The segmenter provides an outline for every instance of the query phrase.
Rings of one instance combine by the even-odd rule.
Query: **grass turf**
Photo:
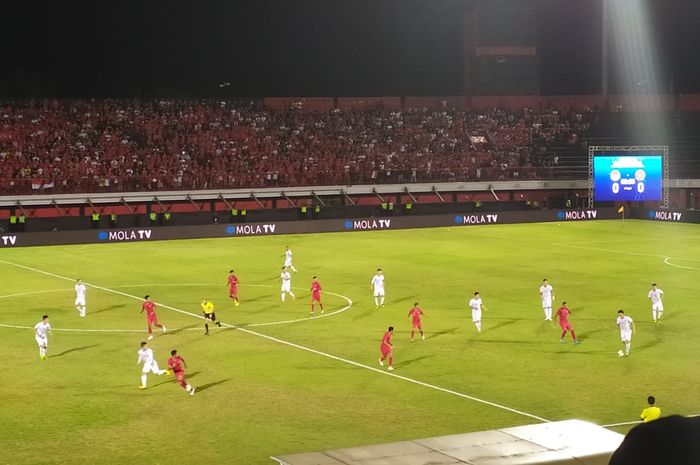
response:
[[[4,356],[0,442],[4,463],[38,464],[207,463],[268,464],[270,455],[337,448],[534,423],[533,418],[427,387],[262,337],[266,335],[376,369],[380,337],[388,325],[395,325],[396,374],[552,420],[579,418],[602,424],[636,420],[648,394],[655,394],[663,413],[700,414],[700,399],[692,394],[700,379],[697,361],[699,315],[695,310],[700,264],[699,226],[635,221],[599,221],[306,235],[3,249],[0,259],[121,292],[88,287],[88,317],[81,320],[73,306],[73,282],[0,262],[0,324],[32,326],[47,312],[54,328],[47,361],[40,361],[31,330],[0,327],[0,349]],[[144,330],[145,322],[137,298],[147,293],[168,306],[199,315],[202,296],[214,301],[219,319],[251,330],[215,329],[205,338],[200,319],[160,306],[159,319],[174,331],[157,335],[151,345],[162,368],[171,348],[177,348],[188,364],[188,378],[199,391],[191,398],[169,377],[149,377],[150,389],[140,392],[136,352],[145,332],[63,332],[59,328]],[[559,327],[543,320],[537,289],[545,276],[555,288],[555,304],[567,299],[573,312],[571,320],[582,345],[559,344]],[[281,325],[251,325],[308,317],[309,283],[316,274],[325,289],[353,300],[351,308],[333,316]],[[291,245],[299,272],[292,277],[298,300],[280,303],[278,279],[285,245]],[[619,336],[615,322],[617,308],[624,308],[638,323],[630,358],[618,358]],[[408,310],[415,300],[422,305],[427,339],[410,343]],[[475,289],[481,292],[486,308],[483,335],[476,334],[466,304]],[[386,271],[387,307],[375,310],[369,283],[377,266]],[[665,320],[653,325],[647,293],[653,281],[665,291]],[[241,306],[235,308],[227,296],[226,277],[230,267],[239,275]],[[325,294],[326,312],[342,310],[348,303],[342,297]]]

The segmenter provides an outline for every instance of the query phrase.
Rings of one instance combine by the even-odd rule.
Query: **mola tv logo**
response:
[[[230,225],[225,228],[226,234],[230,236],[233,235],[240,235],[244,236],[248,235],[265,235],[274,234],[276,229],[277,224],[255,224],[249,225]]]
[[[343,225],[346,230],[371,230],[390,229],[391,225],[391,219],[365,219],[361,220],[345,220]]]
[[[0,236],[0,247],[11,247],[17,244],[17,236],[15,235],[3,235],[5,236]]]
[[[674,222],[678,222],[682,221],[682,212],[664,211],[660,211],[651,210],[649,213],[649,219],[652,220],[667,221]]]
[[[560,220],[593,220],[597,218],[598,212],[597,210],[561,210],[557,212],[557,218]]]
[[[460,225],[490,224],[494,224],[498,222],[498,214],[472,214],[470,215],[455,215],[454,220],[455,224]]]
[[[140,229],[136,230],[124,230],[104,231],[100,231],[97,236],[99,241],[115,242],[130,241],[138,241],[151,239],[152,231],[151,229]]]

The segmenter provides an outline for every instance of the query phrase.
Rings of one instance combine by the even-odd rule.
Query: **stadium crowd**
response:
[[[486,112],[421,108],[412,109],[334,110],[327,112],[306,112],[298,107],[283,111],[267,109],[261,102],[177,101],[130,101],[126,100],[70,101],[47,100],[26,102],[0,102],[0,193],[132,191],[322,185],[523,179],[552,177],[559,161],[551,148],[577,145],[590,126],[591,113],[536,112],[526,108],[515,113],[496,109]]]

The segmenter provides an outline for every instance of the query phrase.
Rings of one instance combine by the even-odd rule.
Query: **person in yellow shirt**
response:
[[[209,322],[216,323],[217,327],[221,327],[221,323],[216,320],[216,316],[214,310],[214,304],[210,301],[203,297],[201,304],[205,321],[205,335],[209,335]]]
[[[648,402],[649,406],[642,411],[641,415],[641,419],[646,423],[658,419],[661,415],[661,409],[655,406],[655,396],[648,396]]]

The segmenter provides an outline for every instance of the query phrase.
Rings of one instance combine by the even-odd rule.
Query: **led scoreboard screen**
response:
[[[663,155],[659,155],[646,153],[638,155],[627,152],[623,155],[598,155],[593,157],[594,201],[658,201],[662,200],[663,180]]]

